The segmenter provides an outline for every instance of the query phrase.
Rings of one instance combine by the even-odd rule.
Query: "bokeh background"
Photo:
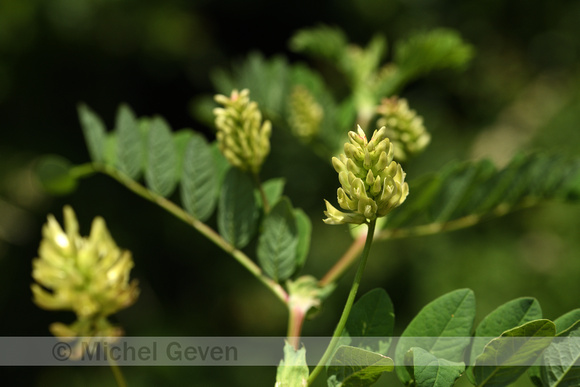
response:
[[[406,167],[409,179],[437,169],[452,161],[488,157],[502,165],[518,150],[541,149],[577,157],[580,141],[580,1],[378,0],[296,1],[292,2],[181,0],[0,0],[0,336],[47,336],[51,321],[73,322],[73,314],[42,311],[31,302],[31,264],[40,240],[40,230],[49,212],[60,218],[63,204],[73,205],[86,234],[93,216],[104,216],[118,244],[133,251],[136,266],[133,272],[143,291],[138,303],[115,317],[131,336],[284,336],[287,314],[271,294],[235,262],[187,226],[155,206],[135,196],[107,177],[97,176],[82,181],[74,195],[53,198],[42,191],[32,172],[36,158],[53,152],[79,164],[88,160],[75,106],[82,101],[94,108],[111,128],[118,103],[127,102],[139,116],[161,114],[176,129],[189,127],[213,137],[213,128],[193,119],[190,102],[198,96],[215,92],[209,76],[217,68],[227,68],[253,51],[285,55],[290,61],[305,60],[288,50],[288,40],[296,30],[322,23],[341,27],[353,42],[364,45],[376,31],[385,34],[391,47],[414,32],[443,27],[456,29],[477,52],[466,72],[442,71],[410,84],[402,94],[424,118],[434,138],[429,149]],[[456,288],[468,287],[476,291],[478,320],[502,303],[520,296],[534,296],[540,301],[546,318],[554,318],[580,305],[580,205],[550,203],[456,232],[375,244],[361,291],[383,286],[394,300],[398,333],[428,301]],[[337,184],[335,172],[300,144],[274,132],[274,146],[264,178],[286,175],[288,196],[311,215],[314,241],[305,271],[321,277],[349,245],[348,230],[322,224],[323,198],[334,198]],[[275,368],[231,368],[128,368],[125,373],[131,386],[257,386],[274,384]],[[108,368],[29,368],[2,369],[2,385],[43,386],[93,386],[115,385]],[[317,318],[305,324],[304,335],[329,335],[348,292],[352,273],[344,279]],[[388,385],[391,376],[385,376],[378,385]],[[531,385],[523,378],[520,386]]]

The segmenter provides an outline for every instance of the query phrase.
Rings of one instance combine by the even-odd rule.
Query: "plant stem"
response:
[[[186,223],[189,224],[223,250],[228,253],[261,282],[265,285],[285,304],[288,302],[288,295],[281,285],[264,275],[260,267],[250,258],[244,253],[233,246],[214,230],[210,227],[193,216],[171,201],[149,190],[145,187],[110,166],[99,164],[92,164],[93,168],[92,171],[100,172],[110,176],[138,195],[158,205]],[[84,167],[83,171],[90,171],[86,166],[78,166]]]
[[[343,311],[330,343],[318,364],[309,376],[308,385],[311,385],[328,361],[331,355],[332,355],[345,327],[359,287],[370,250],[372,244],[376,221],[375,219],[369,223],[364,248],[354,280],[352,285]]]
[[[112,358],[110,355],[107,358],[115,379],[118,387],[127,387],[127,384],[125,379],[120,368]]]
[[[305,316],[305,312],[302,307],[298,306],[293,306],[289,302],[289,316],[287,338],[288,342],[293,346],[295,350],[298,350],[299,342],[301,334],[301,331]]]

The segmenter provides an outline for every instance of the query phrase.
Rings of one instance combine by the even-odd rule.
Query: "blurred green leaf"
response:
[[[439,172],[419,178],[410,182],[410,195],[404,204],[392,212],[386,226],[404,234],[406,228],[412,233],[412,227],[433,227],[438,230],[444,229],[445,223],[461,219],[466,220],[471,224],[493,216],[497,216],[548,200],[577,201],[580,197],[580,158],[566,159],[559,155],[533,154],[516,156],[509,165],[498,171],[488,160],[460,163],[453,163]]]
[[[413,386],[420,387],[449,387],[453,386],[464,370],[466,365],[462,362],[454,362],[443,359],[439,359],[427,351],[422,348],[416,347],[412,347],[405,355],[405,361],[406,367],[413,381]]]
[[[287,198],[282,198],[271,210],[266,216],[262,225],[263,230],[258,239],[257,256],[261,266],[265,273],[276,281],[282,281],[287,279],[293,274],[297,267],[296,262],[298,238],[298,232],[292,206],[290,202]]]
[[[327,59],[331,61],[337,62],[341,61],[345,52],[348,42],[346,37],[341,29],[323,25],[315,27],[302,29],[296,32],[290,40],[289,44],[291,51],[300,52],[315,57]]]
[[[242,248],[248,244],[256,232],[259,216],[259,208],[254,191],[254,187],[251,178],[246,174],[235,168],[230,168],[226,174],[222,187],[218,203],[218,229],[220,234],[229,242],[237,248]]]
[[[187,143],[183,160],[183,164],[181,182],[181,198],[183,206],[188,212],[201,221],[205,221],[213,212],[217,198],[217,192],[218,178],[211,149],[203,137],[199,134],[194,134]]]
[[[520,326],[506,331],[499,337],[494,339],[485,346],[483,353],[476,358],[473,372],[475,383],[478,387],[489,386],[507,385],[517,380],[543,352],[550,344],[555,333],[555,325],[551,321],[543,319],[532,321]]]
[[[289,67],[285,58],[279,56],[267,59],[260,53],[255,52],[248,55],[245,60],[233,66],[231,72],[220,70],[212,72],[211,77],[213,83],[219,93],[229,95],[233,89],[241,90],[247,88],[250,90],[251,99],[258,103],[260,109],[269,119],[276,119],[280,118],[286,108],[286,102],[289,91]],[[276,84],[276,88],[271,86]]]
[[[44,189],[49,193],[55,195],[65,195],[75,190],[77,186],[77,181],[70,173],[70,171],[73,166],[68,160],[60,156],[54,155],[45,155],[38,159],[35,165],[35,169],[36,175]]]
[[[115,129],[117,136],[116,161],[117,159],[116,167],[122,172],[134,180],[138,178],[142,170],[144,162],[144,142],[141,135],[135,115],[128,105],[120,105],[117,113]]]
[[[457,362],[462,360],[464,351],[471,341],[470,337],[475,316],[475,297],[471,289],[458,289],[436,299],[424,307],[405,329],[399,340],[395,353],[395,363],[403,364],[405,354],[412,347],[420,347],[426,350],[439,359],[444,359]],[[405,367],[397,367],[396,371],[399,378],[405,385],[411,381],[411,376]],[[445,339],[453,336],[453,340]]]
[[[150,189],[162,196],[167,196],[172,193],[177,182],[175,174],[177,167],[177,160],[176,149],[170,128],[166,121],[160,117],[155,117],[150,122],[147,145],[147,162],[145,172],[145,181]]]
[[[327,382],[329,387],[363,387],[372,385],[379,379],[383,372],[391,372],[394,367],[393,360],[381,354],[350,346],[340,346],[335,353],[328,368],[327,374],[329,375]]]
[[[105,145],[106,137],[106,127],[99,116],[85,104],[79,104],[78,109],[78,113],[85,140],[91,159],[95,162],[104,162]]]
[[[445,69],[445,68],[458,69],[464,68],[474,55],[474,51],[472,46],[464,42],[459,34],[455,31],[448,29],[437,29],[417,34],[403,42],[398,42],[395,48],[394,61],[406,82],[425,74],[431,71]]]

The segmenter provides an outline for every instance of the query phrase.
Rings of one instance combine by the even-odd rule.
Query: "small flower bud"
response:
[[[418,116],[414,110],[410,110],[407,101],[396,97],[382,99],[381,105],[377,108],[377,112],[382,115],[377,122],[377,126],[384,126],[386,131],[386,135],[390,138],[394,147],[394,158],[399,161],[404,161],[413,156],[423,151],[430,142],[430,135],[426,130],[424,126],[422,117]]]
[[[217,131],[216,137],[218,142],[219,149],[231,165],[244,171],[248,171],[257,174],[270,150],[271,122],[267,120],[262,123],[262,115],[256,102],[250,101],[248,88],[240,92],[233,90],[229,98],[223,95],[215,95],[215,101],[225,106],[222,108],[214,108],[214,112]]]
[[[338,202],[341,208],[353,212],[345,213],[333,207],[327,200],[324,222],[328,224],[339,224],[348,223],[361,224],[384,216],[404,202],[408,194],[408,186],[405,181],[405,174],[400,165],[393,160],[393,147],[386,135],[388,131],[384,127],[374,132],[369,142],[359,125],[357,132],[349,131],[349,142],[344,145],[345,153],[332,159],[334,168],[339,174],[339,181],[341,185],[337,192]]]

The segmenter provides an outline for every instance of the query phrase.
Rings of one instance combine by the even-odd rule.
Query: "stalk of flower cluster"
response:
[[[311,373],[308,380],[308,385],[314,382],[315,379],[330,359],[333,354],[340,339],[347,322],[351,310],[354,303],[370,251],[376,224],[376,220],[372,220],[369,224],[364,248],[357,271],[340,319],[334,332],[330,343],[318,364]]]
[[[325,223],[334,225],[347,223],[360,224],[367,224],[368,228],[363,251],[357,271],[342,314],[331,341],[319,363],[310,375],[308,381],[309,385],[313,382],[332,355],[343,331],[354,302],[366,264],[374,236],[377,219],[386,215],[404,202],[408,194],[408,184],[404,182],[405,174],[399,164],[393,160],[393,147],[386,135],[385,126],[374,132],[372,138],[368,141],[364,132],[359,126],[357,132],[349,132],[349,142],[344,145],[344,153],[338,158],[333,158],[333,166],[338,173],[341,186],[337,192],[338,201],[341,207],[349,212],[345,213],[335,208],[326,200]]]

